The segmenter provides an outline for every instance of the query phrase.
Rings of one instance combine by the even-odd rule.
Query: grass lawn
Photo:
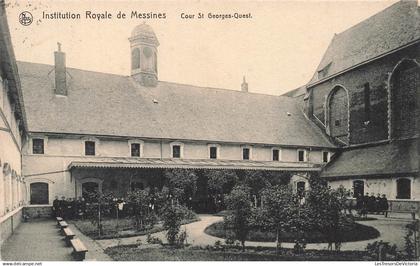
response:
[[[72,221],[77,228],[84,234],[94,239],[104,239],[119,238],[137,236],[163,231],[164,229],[161,223],[158,223],[153,226],[153,228],[149,228],[145,230],[139,231],[135,230],[135,226],[134,219],[127,218],[119,219],[117,224],[117,219],[113,218],[107,218],[102,221],[104,235],[98,237],[97,230],[97,226],[93,224],[90,220],[76,220]],[[186,224],[201,220],[196,215],[193,219],[185,220],[181,223]]]
[[[355,223],[348,226],[342,230],[339,234],[342,242],[356,241],[373,239],[379,237],[380,234],[379,231],[372,227]],[[276,241],[276,235],[275,231],[263,231],[259,229],[250,230],[247,240],[250,241],[273,242]],[[226,239],[227,232],[232,236],[233,232],[228,232],[225,229],[224,222],[218,222],[209,226],[205,229],[205,233],[214,236]],[[320,243],[327,242],[325,237],[322,233],[315,231],[311,231],[306,234],[305,238],[307,241],[307,243]],[[292,233],[280,233],[280,242],[294,242],[295,238]]]
[[[180,249],[162,246],[157,247],[135,246],[120,246],[116,247],[108,248],[104,251],[114,260],[119,261],[294,261],[298,260],[303,261],[344,261],[373,260],[363,251],[326,251],[308,250],[303,254],[295,254],[289,249],[281,249],[279,255],[276,254],[274,249],[266,248],[252,248],[248,249],[244,252],[234,249],[230,249],[223,251],[209,249],[196,247],[178,248]]]

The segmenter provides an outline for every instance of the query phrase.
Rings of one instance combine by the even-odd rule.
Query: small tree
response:
[[[167,204],[162,213],[163,225],[164,229],[167,230],[166,236],[169,244],[172,245],[181,244],[183,243],[179,243],[178,238],[184,238],[183,234],[179,235],[181,225],[184,214],[182,207],[176,204],[172,205],[173,204]]]
[[[235,238],[241,242],[243,252],[245,249],[245,242],[249,232],[250,226],[250,219],[249,219],[251,211],[250,191],[249,187],[242,185],[233,188],[230,194],[226,197],[226,201],[228,209],[232,210],[232,214],[226,217],[225,218],[225,224],[231,227],[235,234]]]
[[[144,228],[146,216],[149,215],[149,211],[150,197],[148,191],[144,190],[136,190],[127,194],[128,203],[129,203],[133,206],[133,210],[136,224],[136,229],[139,230],[145,229]]]
[[[177,169],[165,170],[165,177],[167,181],[167,186],[169,190],[170,195],[181,201],[182,203],[186,203],[190,197],[194,196],[197,190],[197,181],[198,177],[194,170]]]
[[[93,225],[97,225],[97,230],[98,236],[102,236],[103,232],[102,220],[104,215],[110,214],[112,209],[114,206],[112,193],[104,195],[104,194],[97,192],[88,194],[91,201],[87,206],[86,210],[87,216]]]

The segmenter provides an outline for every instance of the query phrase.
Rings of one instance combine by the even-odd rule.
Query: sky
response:
[[[393,4],[396,0],[364,1],[346,1],[342,0],[330,1],[230,1],[119,1],[28,1],[6,0],[8,21],[17,60],[40,63],[54,64],[53,52],[57,49],[57,42],[61,43],[69,67],[130,76],[130,48],[128,39],[133,28],[137,25],[145,22],[153,28],[160,43],[158,50],[158,64],[159,80],[208,87],[240,90],[243,75],[248,83],[250,92],[279,95],[303,85],[309,81],[335,33],[339,33],[347,29]],[[42,13],[69,12],[81,14],[81,20],[49,19],[42,19]],[[166,19],[142,19],[129,17],[132,11],[143,12],[166,13]],[[207,14],[251,14],[251,18],[237,19],[209,19]],[[19,14],[24,11],[31,12],[34,19],[32,25],[24,26],[19,23]],[[85,17],[86,11],[97,13],[109,12],[113,18],[100,20]],[[115,18],[119,11],[128,14],[124,20]],[[195,15],[194,19],[181,19],[181,13]],[[204,18],[198,19],[198,13],[202,13]]]

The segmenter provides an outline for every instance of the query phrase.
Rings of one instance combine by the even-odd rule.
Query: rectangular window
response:
[[[44,139],[34,139],[32,140],[33,150],[33,154],[44,154]]]
[[[326,163],[329,161],[329,152],[324,151],[323,154],[323,162]]]
[[[250,158],[250,149],[248,148],[243,148],[243,160],[249,160]]]
[[[279,150],[277,149],[273,149],[272,152],[272,160],[275,161],[279,161]]]
[[[173,145],[172,148],[172,157],[175,158],[181,158],[181,146],[179,145]]]
[[[131,156],[134,157],[140,157],[140,144],[138,143],[132,143],[131,146]]]
[[[95,142],[93,141],[85,141],[85,155],[95,155]]]
[[[367,84],[364,84],[364,98],[365,116],[365,121],[369,121],[370,119],[370,107],[371,103],[370,98],[370,87],[369,83],[365,83]]]
[[[303,162],[306,161],[305,158],[305,151],[303,150],[298,150],[298,160],[299,162]]]
[[[217,159],[217,147],[210,147],[210,159]]]

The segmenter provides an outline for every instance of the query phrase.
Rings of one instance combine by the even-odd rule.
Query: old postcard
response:
[[[348,1],[194,1],[186,0],[164,1],[106,1],[0,0],[0,259],[4,265],[47,265],[53,262],[102,261],[110,265],[116,261],[132,264],[137,261],[302,261],[309,263],[340,261],[367,262],[377,265],[417,265],[420,254],[419,220],[420,210],[419,142],[420,130],[420,3],[414,0]]]

